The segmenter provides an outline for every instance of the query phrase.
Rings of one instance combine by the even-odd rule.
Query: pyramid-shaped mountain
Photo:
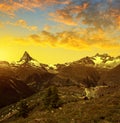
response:
[[[23,55],[19,61],[16,63],[19,65],[27,65],[25,64],[36,67],[41,67],[42,63],[39,63],[37,60],[30,56],[28,52],[26,50]]]
[[[27,51],[25,51],[22,57],[19,62],[24,61],[26,63],[32,60],[34,60],[29,54]]]

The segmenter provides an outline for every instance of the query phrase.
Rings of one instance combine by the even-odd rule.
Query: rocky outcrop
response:
[[[107,91],[109,87],[107,86],[97,86],[95,87],[85,88],[85,96],[89,99],[94,98],[98,98],[105,95],[106,93],[105,92]]]

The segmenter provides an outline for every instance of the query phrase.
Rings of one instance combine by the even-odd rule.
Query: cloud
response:
[[[48,45],[49,43],[50,46],[54,46],[54,48],[57,44],[57,40],[56,36],[55,36],[49,32],[43,31],[39,34],[34,34],[29,36],[30,39],[32,39],[32,41],[38,43],[42,45]]]
[[[77,18],[82,18],[83,23],[85,24],[94,26],[95,28],[104,29],[116,28],[118,24],[116,22],[117,16],[120,15],[119,10],[120,12],[120,7],[117,6],[120,6],[120,1],[118,0],[119,1],[115,0],[101,0],[94,2],[96,1],[90,0],[91,1],[86,0],[89,2],[89,5],[87,9],[81,13],[78,14]]]
[[[56,6],[52,8],[52,12],[49,13],[49,17],[50,21],[54,21],[59,23],[63,26],[57,26],[62,29],[57,29],[53,32],[62,31],[58,33],[53,33],[51,32],[56,25],[56,23],[53,27],[49,24],[54,24],[53,22],[51,23],[48,20],[48,24],[49,25],[44,25],[43,30],[41,33],[33,34],[31,35],[26,39],[41,45],[49,45],[55,47],[59,47],[72,48],[79,49],[96,47],[103,48],[109,48],[120,47],[120,0],[18,0],[5,0],[1,2],[0,3],[0,11],[4,13],[8,14],[11,16],[15,16],[15,12],[21,9],[27,10],[30,11],[35,11],[35,7],[36,8],[44,9],[46,7],[56,5],[61,5],[56,7]],[[14,22],[7,23],[15,26],[19,26],[26,29],[35,31],[37,30],[37,26],[32,25],[34,26],[28,24],[25,20],[21,19]]]
[[[7,22],[7,24],[15,26],[19,26],[23,28],[27,29],[31,31],[37,31],[38,29],[38,27],[36,26],[32,26],[28,25],[26,21],[22,19],[19,20],[15,21],[17,22]]]
[[[63,23],[67,25],[76,25],[76,23],[72,17],[69,13],[69,12],[62,10],[58,10],[54,13],[53,13],[48,14],[52,17],[51,20],[53,20],[57,22]]]
[[[3,27],[4,26],[3,22],[0,22],[0,27]]]
[[[50,32],[48,31],[50,31],[52,27],[49,25],[45,25],[43,30],[46,31]]]
[[[120,15],[120,1],[118,0],[81,0],[83,1],[76,0],[72,0],[70,4],[65,5],[64,7],[60,9],[60,8],[56,10],[56,11],[49,14],[52,20],[57,22],[66,24],[67,25],[73,25],[71,26],[80,25],[93,26],[94,28],[105,29],[118,28],[120,24],[119,25],[120,21],[119,17]]]
[[[119,26],[120,29],[120,16],[118,16],[117,21],[117,22]]]
[[[115,37],[111,35],[110,37],[109,35],[110,31],[109,33],[105,32],[102,30],[95,30],[91,32],[89,32],[89,30],[84,31],[81,35],[80,30],[82,31],[80,28],[79,31],[67,31],[61,32],[54,34],[53,34],[49,32],[44,31],[39,34],[34,34],[29,36],[29,39],[41,45],[48,45],[52,46],[57,47],[72,48],[81,50],[82,49],[91,48],[96,47],[109,49],[108,48],[120,47],[119,36],[115,38]]]
[[[112,16],[115,20],[115,23],[113,23],[117,25],[115,26],[120,28],[120,13],[119,12],[120,10],[116,9],[113,10],[112,8],[110,12],[111,18]]]
[[[63,9],[56,10],[55,12],[51,13],[48,14],[51,16],[51,20],[53,20],[57,22],[64,23],[62,24],[70,25],[74,26],[77,25],[77,21],[75,17],[78,13],[80,13],[88,7],[88,3],[84,3],[81,5],[77,5],[71,4],[67,6]]]
[[[27,10],[30,11],[34,11],[35,8],[44,8],[44,7],[53,5],[58,4],[69,4],[69,1],[71,0],[65,0],[67,1],[61,0],[2,0],[0,3],[0,11],[7,14],[11,16],[15,16],[15,12],[21,9]]]
[[[39,43],[40,43],[40,36],[36,34],[32,34],[31,36],[30,34],[30,38],[31,38],[35,41]]]
[[[50,13],[49,12],[50,20],[67,25],[69,25],[76,26],[80,24],[81,25],[93,26],[96,28],[103,29],[118,28],[120,24],[119,18],[120,14],[120,1],[118,0],[1,0],[0,3],[0,12],[5,13],[13,17],[15,16],[16,12],[17,11],[21,9],[29,11],[35,11],[36,8],[43,9],[49,6],[62,5],[59,7],[54,7],[54,11]]]

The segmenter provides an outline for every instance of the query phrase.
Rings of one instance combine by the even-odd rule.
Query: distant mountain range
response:
[[[107,54],[101,54],[97,53],[96,55],[91,57],[87,56],[83,58],[81,58],[81,59],[76,61],[63,64],[56,64],[56,65],[59,69],[61,65],[61,67],[65,65],[68,66],[71,64],[80,64],[88,66],[92,66],[100,68],[106,68],[111,69],[115,67],[120,64],[120,56],[114,57],[111,56]]]
[[[120,56],[116,57],[113,57],[107,54],[98,54],[98,52],[95,56],[91,57],[86,57],[81,59],[80,62],[87,63],[88,61],[88,64],[93,64],[97,67],[109,68],[113,68],[118,65],[120,64]]]
[[[56,64],[52,66],[52,67],[46,64],[41,63],[32,57],[31,57],[27,51],[25,51],[25,52],[19,61],[13,63],[9,63],[6,61],[0,61],[0,101],[0,107],[10,104],[28,96],[32,95],[34,93],[51,85],[60,86],[60,87],[67,86],[71,86],[76,85],[74,86],[93,87],[99,85],[107,85],[109,86],[120,85],[120,75],[119,77],[120,69],[120,56],[116,57],[109,56],[108,54],[98,54],[98,52],[95,56],[91,57],[87,57],[89,56],[80,59],[80,60],[63,64]]]
[[[42,67],[48,70],[49,69],[57,69],[61,68],[65,66],[68,66],[72,64],[80,64],[88,66],[92,66],[102,68],[106,68],[111,69],[115,67],[120,64],[120,56],[114,57],[107,54],[101,54],[97,53],[97,54],[91,57],[87,56],[82,58],[81,59],[76,61],[70,62],[63,64],[58,64],[50,65],[50,66],[46,64],[41,63],[35,59],[31,57],[27,51],[25,51],[23,55],[20,59],[19,61],[13,63],[9,63],[6,61],[0,61],[0,67],[7,67],[12,65],[15,66],[23,65],[28,64],[35,67]]]

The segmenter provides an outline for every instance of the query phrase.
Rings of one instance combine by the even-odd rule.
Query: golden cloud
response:
[[[19,26],[23,28],[27,29],[31,31],[37,31],[38,29],[38,27],[36,26],[32,26],[28,25],[26,21],[22,19],[19,20],[15,21],[17,22],[7,22],[7,24],[15,26]]]
[[[0,27],[3,27],[4,25],[1,21],[0,23]]]
[[[36,34],[33,34],[29,36],[32,40],[38,43],[42,42],[41,41],[40,36]]]
[[[49,25],[45,25],[43,30],[49,32],[50,31],[52,27]]]
[[[33,43],[41,44],[40,45],[44,46],[49,45],[53,47],[56,47],[58,45],[57,38],[55,36],[48,32],[44,31],[43,31],[39,34],[34,34],[29,36],[28,38],[31,42],[32,39]]]
[[[96,47],[109,49],[108,48],[120,47],[119,37],[116,37],[116,40],[114,37],[110,36],[109,35],[108,33],[103,31],[104,30],[97,30],[93,32],[85,31],[84,31],[85,33],[81,35],[80,36],[80,32],[74,31],[70,31],[68,32],[66,31],[54,34],[53,34],[49,32],[44,31],[39,34],[30,35],[29,37],[30,39],[31,40],[38,43],[42,45],[48,45],[56,47],[61,47],[68,48],[81,49],[93,47],[95,48]]]

